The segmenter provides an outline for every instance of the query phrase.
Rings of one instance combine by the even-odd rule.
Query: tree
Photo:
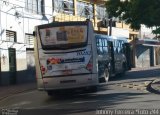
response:
[[[159,12],[160,14],[160,0],[123,0],[125,1],[119,0],[108,0],[106,3],[106,8],[109,15],[109,18],[114,17],[122,19],[126,24],[130,24],[130,27],[133,29],[140,29],[141,24],[143,24],[147,26],[148,27],[157,27],[157,30],[152,31],[154,32],[152,33],[159,34],[160,34],[160,31],[157,31],[160,30],[160,17]]]

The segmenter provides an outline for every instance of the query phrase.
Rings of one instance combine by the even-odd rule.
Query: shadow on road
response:
[[[83,114],[88,112],[94,114],[96,114],[97,111],[95,110],[101,110],[101,109],[105,110],[106,109],[113,108],[118,105],[124,103],[122,104],[128,103],[127,100],[139,98],[143,98],[143,95],[147,95],[144,93],[118,93],[100,94],[96,94],[91,93],[93,94],[74,94],[68,95],[66,98],[66,95],[61,96],[60,98],[56,98],[56,101],[54,97],[48,98],[46,101],[47,104],[51,104],[51,105],[57,101],[59,103],[64,103],[63,107],[62,104],[59,106],[55,106],[57,107],[53,109],[54,112],[58,114],[66,114],[83,113]],[[138,100],[136,100],[138,101],[130,102],[135,104],[139,101]],[[50,106],[51,108],[53,107],[51,106]],[[62,108],[64,109],[59,109]],[[71,100],[72,98],[72,102]],[[101,89],[100,90],[101,92]]]
[[[59,100],[57,101],[62,100],[60,101],[65,100],[69,100],[83,97],[85,100],[88,96],[89,95],[96,93],[100,91],[103,91],[110,90],[110,88],[106,86],[98,86],[97,89],[97,91],[90,92],[90,91],[82,89],[74,90],[75,89],[71,90],[61,90],[60,92],[56,93],[51,96],[49,96],[49,97],[46,101],[50,102],[49,103],[56,100],[56,101]]]

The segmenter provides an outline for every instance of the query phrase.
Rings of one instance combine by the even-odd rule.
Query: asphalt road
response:
[[[60,114],[77,115],[89,115],[98,114],[102,110],[110,110],[117,109],[115,110],[122,109],[151,109],[151,110],[160,108],[160,96],[156,94],[151,93],[146,90],[147,83],[148,83],[154,79],[159,77],[160,73],[160,70],[156,68],[156,69],[141,71],[134,71],[134,70],[126,73],[126,76],[122,77],[120,77],[112,78],[109,83],[100,85],[98,89],[98,92],[92,93],[85,93],[82,91],[75,92],[69,93],[63,93],[59,96],[55,97],[49,97],[46,92],[43,92],[35,90],[29,92],[21,93],[8,97],[1,101],[0,102],[0,106],[1,110],[5,111],[13,109],[18,109],[17,113],[19,114],[17,115],[36,115],[56,115]],[[160,114],[160,111],[156,111],[157,115]],[[153,110],[149,113],[154,112]],[[109,113],[106,114],[110,115]]]

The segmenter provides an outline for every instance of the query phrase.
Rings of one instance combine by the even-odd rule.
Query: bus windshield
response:
[[[41,40],[42,48],[45,49],[67,49],[71,48],[84,47],[87,43],[87,25],[83,25],[65,26],[61,25],[63,26],[51,27],[39,29],[39,35]]]

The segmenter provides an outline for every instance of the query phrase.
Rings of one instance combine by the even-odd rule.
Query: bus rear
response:
[[[98,83],[97,65],[96,58],[94,58],[97,54],[92,52],[96,49],[94,38],[94,35],[92,23],[89,21],[78,22],[59,22],[42,25],[37,26],[35,29],[35,35],[36,33],[35,42],[35,52],[36,70],[38,89],[40,90],[44,90],[48,92],[50,91],[62,89],[78,88],[85,87],[94,87],[99,84]]]

